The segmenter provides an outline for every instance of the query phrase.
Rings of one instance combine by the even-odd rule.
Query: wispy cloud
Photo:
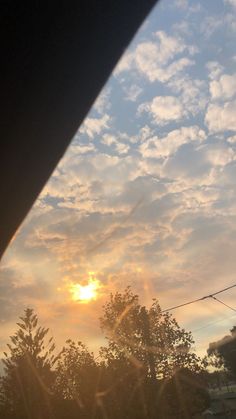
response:
[[[101,118],[94,118],[90,117],[86,118],[83,124],[80,129],[80,133],[85,134],[89,137],[93,139],[96,135],[100,134],[101,132],[109,127],[110,117],[108,114],[104,114]]]

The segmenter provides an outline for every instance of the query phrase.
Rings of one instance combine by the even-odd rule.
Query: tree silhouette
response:
[[[94,409],[96,398],[97,382],[99,375],[99,368],[94,358],[94,354],[88,350],[86,346],[80,341],[76,343],[71,340],[67,340],[66,345],[62,350],[59,357],[55,371],[56,377],[54,389],[55,389],[55,394],[58,399],[67,399],[76,401],[78,409],[87,413],[87,416]]]
[[[6,359],[3,359],[4,369],[4,375],[1,379],[1,401],[2,409],[7,417],[12,417],[34,419],[38,419],[44,417],[51,418],[51,408],[50,401],[51,391],[54,379],[54,375],[52,368],[57,359],[53,354],[55,347],[51,337],[46,344],[45,339],[48,333],[48,329],[38,326],[38,320],[37,316],[32,309],[27,308],[23,317],[19,317],[21,322],[17,323],[18,329],[14,335],[9,338],[11,342],[7,345],[10,353],[4,353]]]
[[[176,371],[176,372],[172,377],[162,384],[163,388],[159,393],[159,402],[161,406],[162,413],[162,417],[167,418],[179,419],[186,418],[192,418],[196,415],[200,414],[210,406],[210,397],[205,382],[199,375],[186,368],[183,368]]]
[[[103,347],[100,352],[101,357],[103,361],[100,366],[101,368],[101,372],[99,384],[99,390],[97,393],[97,401],[100,407],[104,417],[117,419],[122,418],[148,418],[148,408],[146,396],[148,384],[145,371],[141,364],[132,360],[132,361],[122,353],[118,356],[114,357],[109,348]]]
[[[100,320],[102,329],[105,333],[108,340],[108,347],[103,349],[103,356],[105,356],[106,362],[110,362],[110,359],[118,359],[125,357],[135,364],[140,364],[146,371],[146,375],[154,381],[158,378],[166,378],[172,376],[175,370],[179,368],[188,368],[194,371],[199,371],[200,360],[191,349],[194,342],[191,333],[181,328],[171,314],[162,312],[157,300],[153,300],[152,306],[148,309],[140,305],[138,296],[132,293],[129,286],[123,294],[118,292],[110,295],[110,301],[104,305],[104,309],[103,316]]]
[[[231,335],[226,336],[219,340],[220,341],[210,343],[207,352],[210,359],[218,368],[223,366],[236,378],[236,325],[230,331]]]

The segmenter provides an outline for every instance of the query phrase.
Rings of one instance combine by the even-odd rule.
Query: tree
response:
[[[45,338],[48,333],[48,329],[38,326],[38,318],[32,309],[27,308],[23,317],[19,317],[21,322],[17,323],[18,329],[14,335],[10,337],[10,342],[8,345],[9,353],[4,353],[6,359],[3,359],[4,369],[4,374],[1,378],[1,409],[6,413],[7,417],[35,419],[40,419],[44,417],[50,418],[51,412],[50,400],[52,387],[54,379],[54,374],[52,369],[57,359],[53,354],[55,346],[51,337],[46,344]]]
[[[176,371],[172,378],[163,383],[163,390],[159,392],[160,396],[159,402],[162,408],[162,417],[167,418],[179,419],[186,418],[191,418],[202,413],[204,411],[210,406],[210,396],[207,390],[207,387],[203,379],[197,374],[186,368],[183,368]]]
[[[149,387],[144,369],[141,364],[132,359],[127,358],[125,354],[121,352],[118,356],[114,356],[109,346],[108,348],[102,347],[100,353],[102,361],[100,365],[101,371],[99,386],[99,390],[97,394],[97,401],[100,407],[104,417],[115,419],[125,418],[142,419],[149,418],[149,406],[147,398],[147,388]]]
[[[146,371],[146,376],[154,381],[158,378],[164,378],[171,377],[176,369],[181,368],[188,368],[193,371],[199,371],[200,360],[191,349],[194,342],[191,333],[186,331],[180,327],[174,317],[169,312],[163,313],[156,299],[154,299],[152,304],[149,309],[140,305],[138,296],[132,293],[129,286],[123,294],[118,292],[110,295],[110,301],[104,305],[103,317],[100,319],[102,330],[105,331],[108,342],[108,347],[103,349],[102,354],[107,363],[124,357],[130,361],[137,365],[141,365],[142,369]]]
[[[55,372],[56,374],[55,389],[55,393],[59,399],[67,399],[77,401],[77,410],[83,410],[89,415],[95,404],[97,384],[99,373],[99,369],[94,358],[94,354],[88,350],[86,346],[80,341],[76,343],[71,340],[67,340],[66,345],[62,350],[59,357]]]
[[[226,336],[219,340],[220,341],[210,343],[207,352],[210,359],[210,362],[214,364],[214,366],[220,367],[224,367],[236,378],[236,325],[230,331],[231,335]]]

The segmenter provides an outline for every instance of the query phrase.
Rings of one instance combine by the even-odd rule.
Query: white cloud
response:
[[[104,134],[102,138],[101,143],[108,146],[112,146],[111,145],[116,143],[116,141],[117,141],[115,136],[110,134]]]
[[[119,63],[114,73],[116,75],[128,70],[134,69],[146,77],[152,82],[157,81],[165,82],[188,66],[193,64],[193,61],[186,57],[177,58],[174,62],[171,62],[177,55],[185,53],[191,55],[195,54],[197,50],[195,46],[188,45],[179,37],[173,37],[168,35],[163,31],[159,31],[154,34],[154,41],[143,42],[139,44],[133,52],[126,53]]]
[[[137,46],[136,53],[136,58],[137,64],[139,68],[144,70],[145,73],[145,67],[147,63],[148,70],[150,64],[154,64],[153,58],[156,59],[160,63],[164,63],[164,64],[168,63],[172,59],[173,59],[176,54],[181,53],[185,50],[186,46],[183,41],[174,37],[169,36],[163,31],[159,31],[155,33],[156,39],[156,43],[152,42],[148,42],[142,43]]]
[[[94,136],[99,134],[104,130],[108,128],[109,128],[109,123],[111,119],[109,115],[108,114],[104,114],[101,118],[95,118],[87,117],[79,130],[80,133],[88,135],[90,138],[94,138]]]
[[[93,107],[98,113],[103,114],[110,109],[111,105],[110,99],[111,91],[111,87],[105,87],[101,92],[95,102],[93,106]]]
[[[224,68],[223,67],[221,64],[215,61],[210,61],[206,63],[206,66],[209,73],[208,75],[211,80],[215,80],[218,79],[222,72]]]
[[[134,53],[130,51],[126,51],[118,63],[115,69],[114,70],[114,75],[117,75],[125,71],[129,71],[131,68],[133,64],[134,60]]]
[[[235,119],[236,111],[236,101],[230,101],[232,102],[227,102],[223,105],[214,104],[210,104],[208,108],[206,113],[205,122],[211,132],[220,132],[229,130],[236,131],[236,117]]]
[[[214,166],[224,166],[229,163],[235,159],[236,155],[232,148],[224,144],[214,144],[210,146],[206,146],[206,155],[209,162]]]
[[[156,69],[155,79],[153,80],[158,80],[163,83],[169,81],[174,76],[176,76],[183,71],[186,67],[194,65],[194,61],[187,58],[183,58],[176,60],[173,62],[168,66],[162,69],[163,68]]]
[[[233,97],[236,93],[236,73],[232,75],[223,74],[219,79],[220,80],[214,80],[210,82],[210,92],[213,99],[229,99]]]
[[[124,144],[124,143],[119,141],[119,140],[116,136],[109,134],[104,134],[102,139],[101,141],[104,145],[111,146],[113,145],[114,146],[114,150],[120,155],[125,154],[127,154],[130,148],[128,144]],[[122,138],[122,134],[118,136],[120,137],[118,138]]]
[[[135,84],[132,84],[131,86],[127,88],[127,86],[124,87],[125,95],[125,100],[129,100],[130,101],[135,102],[140,95],[143,91],[143,89],[139,86]]]
[[[151,102],[147,103],[141,104],[138,109],[138,113],[146,112],[150,113],[153,119],[153,122],[159,125],[164,125],[172,121],[177,121],[181,120],[186,113],[182,104],[180,100],[173,96],[156,96]]]
[[[175,0],[174,5],[178,8],[183,9],[187,9],[189,5],[188,4],[188,0]]]
[[[166,136],[161,138],[155,137],[151,138],[142,144],[139,149],[141,153],[144,158],[166,158],[171,155],[174,154],[181,145],[194,141],[200,143],[206,139],[206,135],[204,131],[197,126],[193,126],[191,127],[184,127],[172,131]]]
[[[70,148],[70,152],[73,153],[78,154],[78,155],[87,153],[93,151],[95,151],[95,146],[92,144],[85,145],[75,144],[72,143],[71,147]]]
[[[129,145],[122,143],[117,142],[116,147],[115,145],[116,150],[118,153],[119,154],[127,154],[130,148]]]
[[[175,94],[179,92],[179,97],[187,113],[192,113],[190,114],[195,115],[204,109],[207,103],[207,97],[206,93],[207,89],[207,84],[205,81],[197,79],[192,79],[187,76],[173,79],[167,84]]]
[[[148,138],[152,136],[153,132],[149,126],[148,125],[144,125],[146,126],[143,126],[139,132],[139,136],[142,143],[143,142],[148,139]]]
[[[110,156],[103,154],[95,156],[91,159],[91,163],[95,170],[95,177],[102,181],[107,181],[108,177],[109,178],[112,188],[115,184],[116,181],[119,188],[125,180],[131,179],[137,176],[138,167],[137,166],[137,159],[132,156],[126,156],[121,158],[116,156]]]
[[[232,7],[236,7],[236,0],[225,0],[225,3],[231,5]]]

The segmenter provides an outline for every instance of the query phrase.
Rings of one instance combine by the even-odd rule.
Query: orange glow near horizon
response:
[[[72,300],[74,301],[78,301],[83,303],[87,303],[91,301],[96,299],[98,295],[98,290],[101,286],[100,281],[94,278],[90,277],[87,284],[86,285],[82,285],[78,283],[75,283],[70,286],[70,291],[72,296]]]

